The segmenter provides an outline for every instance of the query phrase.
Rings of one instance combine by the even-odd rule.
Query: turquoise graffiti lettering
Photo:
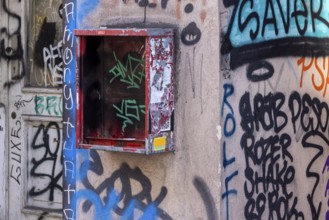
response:
[[[42,96],[36,95],[34,98],[34,108],[35,112],[37,115],[41,115],[46,114],[52,116],[61,116],[63,111],[62,110],[62,97],[54,96]]]
[[[274,39],[292,37],[312,37],[327,38],[329,31],[329,13],[328,0],[312,0],[308,1],[302,0],[290,0],[278,1],[268,0],[264,1],[256,0],[240,0],[236,6],[236,12],[235,17],[232,17],[234,23],[231,31],[230,38],[232,45],[237,46],[245,45]]]
[[[37,115],[41,115],[43,113],[44,109],[43,100],[44,102],[44,97],[36,95],[34,99],[35,107],[36,108],[34,108]]]

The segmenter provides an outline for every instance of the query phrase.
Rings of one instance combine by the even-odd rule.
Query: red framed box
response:
[[[172,29],[150,28],[152,29],[110,29],[88,30],[74,30],[77,38],[77,61],[76,82],[77,100],[76,135],[78,148],[100,149],[114,151],[118,151],[149,154],[172,151],[174,150],[174,70],[174,35]]]

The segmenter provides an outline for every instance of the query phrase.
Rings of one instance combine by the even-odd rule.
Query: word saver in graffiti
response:
[[[115,105],[113,105],[117,112],[116,116],[124,120],[123,122],[122,131],[124,131],[128,124],[134,125],[132,124],[134,123],[133,120],[141,121],[140,120],[140,113],[144,114],[145,116],[145,105],[138,105],[136,101],[137,100],[122,100],[121,102],[121,106],[119,107]]]
[[[118,215],[123,217],[121,219],[134,219],[134,209],[140,210],[143,214],[141,219],[155,219],[156,216],[160,218],[169,220],[172,219],[165,211],[158,207],[166,196],[167,195],[167,191],[166,187],[161,187],[161,190],[158,196],[154,200],[152,197],[152,184],[148,177],[144,175],[142,171],[139,168],[131,169],[128,164],[123,163],[120,168],[98,185],[98,187],[94,187],[90,181],[88,173],[89,171],[99,176],[103,174],[104,170],[99,154],[95,151],[90,151],[90,156],[93,160],[85,160],[80,167],[81,179],[82,183],[86,188],[86,190],[81,190],[77,192],[77,197],[80,199],[85,199],[82,205],[82,210],[87,213],[93,205],[97,213],[96,212],[96,217],[100,217],[109,216],[111,209]],[[141,187],[135,194],[132,188],[132,182],[138,183],[136,184]],[[121,187],[121,191],[115,192],[115,185],[120,182]],[[100,194],[106,190],[106,196],[101,200]]]
[[[32,168],[30,172],[31,177],[48,181],[41,189],[34,186],[29,190],[29,195],[33,197],[41,195],[49,191],[49,201],[54,201],[54,194],[56,189],[60,191],[63,190],[61,181],[62,173],[63,173],[61,167],[59,170],[58,158],[62,157],[61,156],[61,142],[60,129],[58,124],[54,122],[50,122],[47,126],[41,124],[38,129],[34,137],[32,142],[32,146],[33,152],[39,151],[43,153],[42,157],[38,158],[32,158]],[[50,140],[50,136],[53,137],[53,135],[50,135],[50,129],[55,131],[55,135],[53,140]],[[52,166],[50,172],[45,171],[43,168],[50,165]]]
[[[128,89],[132,88],[136,88],[139,89],[145,75],[144,70],[144,60],[133,57],[129,52],[125,66],[120,60],[119,61],[114,51],[114,57],[117,64],[112,68],[108,71],[114,76],[110,81],[111,84],[118,76],[120,79],[120,81],[128,85],[127,87]]]
[[[244,64],[267,58],[285,56],[309,56],[313,55],[318,56],[328,55],[329,33],[329,13],[328,0],[308,1],[286,0],[282,1],[262,0],[239,0],[233,1],[223,0],[225,8],[233,7],[230,18],[221,49],[222,54],[231,53],[230,65],[232,69],[236,68]]]

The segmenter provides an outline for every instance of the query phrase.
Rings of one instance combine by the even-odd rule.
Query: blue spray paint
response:
[[[95,9],[99,5],[100,1],[98,0],[81,0],[78,5],[77,8],[77,18],[78,24],[83,24],[84,22],[84,20],[89,13]]]
[[[234,111],[231,105],[228,101],[228,98],[233,95],[234,91],[234,87],[230,84],[224,84],[224,95],[222,105],[221,116],[223,117],[224,112],[224,108],[226,107],[228,108],[230,112],[229,113],[225,115],[224,128],[224,133],[225,137],[229,137],[232,136],[235,131],[236,127],[236,124],[234,115]],[[228,126],[230,120],[231,122],[232,127],[229,131]]]
[[[236,126],[236,124],[233,107],[231,105],[228,100],[234,93],[234,88],[232,84],[225,84],[223,85],[224,91],[221,113],[222,119],[224,116],[224,135],[225,139],[226,139],[230,138],[235,132]],[[226,205],[226,219],[229,220],[229,196],[232,195],[237,195],[237,190],[235,189],[230,189],[229,187],[229,183],[234,177],[238,175],[238,170],[236,170],[232,172],[232,173],[225,177],[225,190],[223,194],[222,192],[221,199],[225,199]],[[235,157],[233,156],[229,158],[228,159],[227,152],[227,140],[224,140],[223,143],[223,154],[222,152],[223,157],[222,161],[224,169],[225,172],[227,170],[226,169],[229,165],[233,165],[235,161]],[[231,127],[227,126],[231,123]],[[226,114],[224,114],[224,110],[225,111]],[[226,112],[225,109],[226,109],[228,110]]]
[[[75,29],[75,0],[63,0],[63,19],[64,23],[63,44],[63,62],[64,66],[63,77],[64,82],[63,93],[63,158],[64,170],[63,193],[63,220],[76,220],[76,199],[75,195],[76,189],[76,142],[75,116],[76,108],[75,102],[76,98],[75,79],[76,62],[75,61],[75,38],[72,31]]]
[[[98,194],[91,190],[79,190],[76,194],[77,201],[89,200],[94,208],[94,214],[93,219],[117,219],[112,214],[115,209],[119,204],[120,200],[120,195],[113,190],[109,191],[107,199],[104,203]],[[142,216],[137,219],[144,220],[156,220],[158,216],[157,207],[153,204],[149,204],[143,211]],[[139,202],[135,200],[132,200],[129,205],[124,212],[120,219],[133,219],[134,215],[134,210],[140,206]]]
[[[222,195],[221,198],[226,200],[226,218],[227,220],[231,219],[229,217],[229,196],[232,195],[237,195],[237,190],[233,189],[229,189],[228,183],[236,176],[238,175],[238,171],[233,172],[230,176],[229,176],[225,178],[225,191]]]
[[[231,157],[230,159],[227,159],[227,155],[226,151],[227,147],[226,149],[226,143],[224,140],[223,145],[223,163],[224,169],[229,165],[235,162],[235,157]]]
[[[168,220],[172,219],[166,212],[159,207],[160,204],[167,194],[167,189],[163,186],[158,196],[154,200],[151,195],[152,187],[150,180],[142,173],[142,171],[138,168],[131,169],[128,164],[123,163],[119,169],[113,172],[111,176],[104,176],[104,170],[102,161],[97,151],[93,150],[78,150],[78,157],[82,162],[79,168],[79,173],[77,181],[81,183],[85,188],[77,192],[77,195],[82,208],[82,212],[88,213],[92,210],[96,210],[93,218],[99,219],[103,216],[108,216],[116,218],[120,215],[120,219],[134,219],[138,217],[138,219],[155,219],[159,218]],[[96,184],[90,179],[88,173],[102,177],[103,181]],[[138,192],[134,192],[131,183],[136,182],[141,188]],[[115,184],[121,184],[120,191],[118,191],[115,188]],[[140,213],[140,216],[136,216],[136,213]],[[104,193],[108,196],[103,197]]]

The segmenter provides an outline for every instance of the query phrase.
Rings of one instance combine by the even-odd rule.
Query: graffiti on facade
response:
[[[33,197],[37,197],[41,195],[48,194],[48,201],[54,201],[55,197],[56,191],[61,195],[62,191],[62,174],[61,145],[61,131],[58,124],[55,122],[51,122],[46,125],[42,124],[38,126],[32,140],[31,147],[31,165],[29,174],[32,182],[32,186],[29,190],[29,196]]]
[[[83,161],[79,168],[80,180],[85,188],[77,191],[77,198],[80,203],[82,203],[82,211],[86,213],[90,211],[92,206],[95,210],[94,217],[96,219],[101,219],[105,216],[119,216],[124,219],[129,218],[154,219],[158,217],[161,219],[172,219],[166,212],[159,207],[167,194],[167,188],[162,186],[160,191],[155,198],[151,198],[154,193],[152,190],[152,184],[148,177],[137,167],[133,169],[127,164],[123,163],[119,169],[115,171],[101,182],[95,185],[93,180],[89,178],[90,173],[99,177],[104,175],[104,170],[101,159],[97,151],[92,150],[90,153],[90,158]],[[134,189],[132,183],[138,183],[137,185],[142,188]],[[135,216],[134,210],[139,210],[140,216]],[[115,187],[115,183],[120,183],[121,188],[119,189]],[[79,152],[79,154],[83,154],[83,152]]]
[[[207,214],[208,220],[217,220],[219,219],[213,196],[212,195],[209,188],[203,179],[199,177],[195,177],[193,181],[193,184],[200,195],[201,198],[204,204]]]
[[[65,110],[63,113],[63,161],[64,171],[63,194],[63,219],[67,220],[76,219],[75,196],[75,186],[76,178],[75,167],[76,161],[75,154],[75,133],[76,133],[74,121],[75,121],[75,115],[76,107],[74,102],[76,93],[75,88],[75,63],[73,60],[73,54],[75,54],[75,47],[74,49],[75,39],[73,33],[75,26],[75,1],[68,0],[63,2],[62,16],[64,21],[63,42],[63,62],[64,66],[63,75],[64,84],[63,89],[63,107]]]
[[[44,115],[44,114],[52,116],[61,116],[62,114],[62,96],[53,96],[39,95],[35,95],[33,99],[34,103],[34,108],[36,116],[37,115]]]
[[[186,46],[191,46],[195,45],[200,41],[202,36],[202,32],[200,28],[200,24],[203,24],[206,18],[207,13],[205,9],[207,5],[207,1],[202,1],[201,6],[200,8],[196,7],[194,7],[195,2],[191,2],[186,4],[183,8],[184,8],[185,16],[189,17],[189,16],[193,14],[195,18],[196,17],[198,17],[201,19],[192,21],[189,24],[183,28],[180,34],[181,42]],[[195,16],[195,13],[199,13],[199,16]],[[202,22],[197,22],[200,21]]]
[[[17,95],[16,98],[17,96],[17,101],[16,99],[14,105],[17,111],[25,107],[31,102],[32,102],[33,98],[32,96],[32,98],[28,100],[23,98],[21,95]]]
[[[183,29],[181,33],[181,40],[184,45],[189,46],[193,45],[199,42],[201,38],[201,30],[198,28],[196,23],[195,22],[191,22],[184,28]]]
[[[14,28],[9,30],[9,27],[1,27],[0,48],[0,60],[3,59],[9,61],[14,67],[10,77],[8,81],[4,83],[5,87],[9,86],[15,83],[20,80],[24,77],[26,73],[25,69],[24,52],[22,44],[21,27],[21,17],[17,14],[11,11],[6,0],[2,0],[2,7],[3,11],[7,14],[11,24],[15,24]]]
[[[157,3],[151,2],[148,0],[134,0],[137,5],[138,3],[138,6],[143,7],[155,8],[159,5]],[[168,2],[168,0],[161,0],[161,1],[160,5],[162,9],[166,9]],[[127,4],[129,0],[123,0],[124,3]]]
[[[29,46],[30,54],[33,59],[30,60],[31,64],[31,76],[29,77],[30,85],[35,86],[47,86],[56,87],[63,84],[63,50],[62,29],[63,5],[60,0],[49,2],[39,2],[33,9],[33,24],[30,31],[30,35],[31,41]]]
[[[307,80],[312,81],[312,89],[317,92],[321,94],[322,94],[323,98],[327,96],[327,89],[329,82],[329,58],[328,56],[324,56],[318,57],[313,56],[311,57],[301,57],[301,58],[297,60],[297,64],[300,68],[300,85],[301,89],[303,86],[303,82]]]
[[[233,85],[229,84],[224,84],[223,89],[224,87],[224,93],[222,105],[221,115],[224,121],[224,138],[221,154],[222,152],[222,165],[224,169],[225,175],[224,187],[224,191],[221,196],[222,200],[226,201],[225,202],[226,208],[226,220],[230,219],[229,216],[229,211],[230,207],[229,198],[237,195],[237,190],[233,188],[229,187],[230,182],[235,180],[234,179],[238,174],[238,170],[235,169],[231,171],[227,168],[233,166],[236,159],[233,155],[228,155],[227,150],[228,147],[232,147],[230,145],[229,138],[235,133],[236,129],[236,122],[234,110],[230,103],[229,99],[234,93],[234,89]]]
[[[202,37],[202,26],[204,23],[207,16],[207,1],[205,0],[201,1],[199,5],[197,5],[201,7],[197,7],[193,6],[198,2],[191,2],[187,3],[179,1],[162,0],[157,1],[143,0],[123,0],[119,2],[111,2],[111,7],[114,8],[119,7],[121,8],[123,4],[127,9],[131,7],[139,7],[144,8],[144,11],[140,11],[144,18],[143,23],[147,22],[149,10],[155,10],[160,11],[164,13],[174,13],[177,19],[180,20],[183,15],[189,21],[186,26],[181,27],[180,35],[180,39],[184,46],[194,46],[198,44]],[[90,17],[89,15],[96,10],[99,10],[97,7],[100,3],[99,1],[84,0],[78,3],[82,5],[78,7],[78,19],[80,23],[85,23],[85,18]],[[100,9],[101,10],[103,10],[107,7]],[[86,10],[87,7],[90,10]]]
[[[236,163],[242,164],[240,160],[244,161],[243,170],[245,180],[243,185],[239,187],[245,195],[246,201],[244,207],[244,218],[274,218],[278,215],[281,219],[290,217],[306,219],[310,216],[314,219],[319,219],[322,213],[324,203],[319,198],[319,191],[322,186],[321,171],[318,164],[323,160],[323,155],[329,142],[328,131],[328,121],[329,109],[327,103],[316,97],[311,97],[308,93],[302,94],[292,90],[290,96],[277,91],[273,93],[269,91],[264,93],[260,89],[259,92],[246,91],[241,96],[237,107],[241,120],[239,124],[234,122],[234,117],[223,116],[224,128],[228,126],[228,130],[224,129],[223,152],[223,162],[224,174],[229,167],[234,168]],[[309,187],[306,195],[301,195],[292,190],[297,178],[304,178]],[[300,170],[295,161],[299,159],[296,153],[297,146],[307,154],[304,170]],[[234,176],[230,176],[223,186],[222,199],[224,194],[229,191],[232,195],[239,193],[238,189],[230,189],[228,183],[233,181]],[[235,149],[231,147],[228,137],[236,135],[235,130],[241,131],[240,141],[235,143]],[[243,150],[243,156],[238,158],[229,154],[239,149]],[[224,98],[229,94],[233,94],[233,90],[227,90],[227,84],[224,84]],[[298,136],[302,132],[301,138],[293,139],[294,135]],[[227,218],[232,211],[226,210]],[[221,107],[226,108],[227,102]],[[234,205],[229,207],[234,210]],[[226,111],[230,111],[228,106]],[[240,172],[241,168],[236,170]],[[304,202],[308,201],[306,206]]]
[[[329,30],[328,13],[327,0],[312,1],[310,4],[303,1],[299,2],[287,0],[285,1],[265,1],[253,0],[229,1],[223,0],[224,7],[231,9],[232,15],[229,21],[224,37],[221,52],[224,54],[230,53],[231,57],[230,64],[232,69],[254,61],[273,57],[286,56],[308,56],[312,55],[319,56],[325,55],[329,53],[326,45],[329,41],[328,36]]]
[[[17,116],[15,112],[14,111],[11,115],[12,120],[14,121],[14,125],[11,127],[9,136],[10,145],[9,143],[10,149],[10,160],[9,164],[10,168],[10,177],[13,179],[20,185],[22,180],[21,181],[22,169],[22,146],[21,139],[20,139],[22,135],[22,123],[20,119]]]
[[[269,214],[270,218],[282,215],[282,210],[278,209],[281,203],[286,204],[285,207],[291,207],[291,210],[284,210],[284,218],[294,214],[296,218],[304,217],[303,213],[295,209],[298,199],[292,192],[287,190],[287,185],[292,183],[295,177],[295,169],[292,163],[294,159],[289,151],[291,140],[289,135],[285,133],[278,135],[286,125],[288,121],[287,115],[283,112],[281,108],[284,104],[285,98],[284,94],[280,93],[263,96],[259,93],[254,96],[254,100],[250,102],[250,95],[247,91],[241,98],[239,107],[242,120],[241,125],[244,132],[241,138],[241,147],[244,152],[246,160],[245,176],[246,180],[245,185],[250,187],[244,187],[244,192],[248,202],[245,207],[245,217],[250,218],[254,217],[261,218],[266,206],[270,207]],[[276,135],[262,137],[258,140],[253,136],[254,131],[261,131],[264,130],[268,131],[273,130]],[[275,112],[267,122],[264,115],[270,112]],[[256,209],[256,201],[264,205]],[[262,167],[263,171],[260,173],[256,167]],[[259,185],[263,185],[262,190],[259,190]],[[257,109],[253,110],[252,106],[257,106]],[[256,116],[253,112],[259,112]],[[288,201],[292,198],[292,204]],[[279,120],[282,123],[278,124]]]
[[[228,126],[229,130],[223,129],[225,139],[221,143],[224,148],[222,157],[224,172],[237,170],[239,175],[229,180],[235,183],[234,193],[245,195],[243,201],[226,205],[225,219],[243,218],[248,219],[325,219],[327,210],[326,185],[327,181],[325,160],[328,154],[328,106],[324,98],[326,97],[328,72],[327,50],[329,28],[327,8],[324,6],[329,3],[325,0],[307,2],[303,1],[263,1],[253,0],[229,1],[223,0],[221,16],[227,23],[222,23],[221,29],[223,36],[221,47],[222,58],[221,63],[223,86],[223,100],[229,96],[229,102],[221,103],[226,113],[221,115],[222,127]],[[223,194],[228,190],[224,183],[222,189]],[[243,208],[242,215],[235,212]],[[226,183],[226,174],[221,180]],[[236,199],[231,195],[231,201]],[[232,89],[228,90],[228,84]]]
[[[118,106],[113,104],[113,107],[116,111],[116,116],[122,120],[123,120],[122,129],[123,133],[125,129],[129,124],[132,125],[134,124],[134,121],[140,122],[141,120],[141,116],[139,115],[145,115],[145,105],[138,105],[136,101],[137,100],[133,100],[130,99],[126,100],[121,100],[121,105]]]
[[[322,175],[326,175],[324,174],[327,173],[329,170],[329,156],[328,156],[325,163],[322,171]],[[328,193],[329,187],[329,177],[327,180],[326,186],[324,192],[324,197],[327,199],[329,195]],[[328,218],[329,216],[329,205],[327,205],[326,208],[326,218]],[[328,202],[329,200],[329,199],[327,200]]]
[[[114,58],[116,62],[115,66],[109,70],[110,75],[113,76],[110,81],[111,84],[118,76],[120,80],[120,81],[126,85],[127,85],[127,89],[134,88],[139,89],[141,85],[142,81],[145,76],[144,69],[144,60],[137,57],[135,57],[129,53],[127,57],[126,63],[124,65],[120,60],[119,61],[114,51]]]

